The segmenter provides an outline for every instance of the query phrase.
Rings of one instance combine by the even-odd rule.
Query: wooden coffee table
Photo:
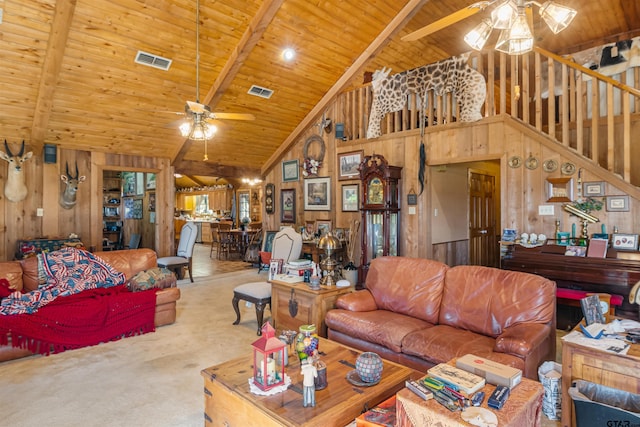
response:
[[[346,380],[346,376],[354,367],[356,359],[360,352],[334,342],[320,338],[319,347],[321,359],[327,366],[328,387],[324,389],[316,391],[316,407],[303,407],[302,384],[299,362],[294,354],[289,356],[289,365],[285,371],[291,378],[292,384],[286,391],[270,396],[259,396],[250,392],[248,380],[252,375],[252,354],[248,345],[247,356],[236,359],[205,369],[201,373],[204,378],[205,408],[205,426],[233,427],[304,426],[315,426],[319,427],[336,426],[342,427],[353,421],[360,413],[373,407],[403,388],[405,380],[409,378],[413,370],[385,360],[382,378],[378,384],[368,387],[356,387]]]

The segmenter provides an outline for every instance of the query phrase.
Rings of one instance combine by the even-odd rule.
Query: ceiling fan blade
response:
[[[245,113],[223,113],[215,112],[211,115],[216,119],[239,120],[255,120],[255,116],[253,114]]]
[[[402,41],[415,41],[449,26],[469,17],[484,9],[487,2],[479,2],[457,11],[438,20],[401,38]]]

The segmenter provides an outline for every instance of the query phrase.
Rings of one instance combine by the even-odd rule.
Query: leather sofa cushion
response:
[[[524,363],[522,359],[512,355],[493,352],[495,342],[493,338],[445,325],[437,325],[430,328],[413,332],[405,336],[402,342],[403,353],[421,358],[435,364],[444,363],[454,358],[460,357],[466,354],[472,354],[524,370]]]
[[[386,310],[422,320],[432,324],[437,324],[444,284],[445,272],[449,269],[447,265],[434,260],[402,257],[379,257],[372,260],[366,279],[366,287],[372,294],[379,309]]]
[[[555,314],[555,282],[536,275],[487,267],[463,265],[450,268],[446,273],[446,285],[444,289],[439,324],[452,326],[496,338],[508,327],[524,323],[547,323],[553,321]]]
[[[379,344],[388,348],[396,352],[401,352],[402,348],[402,341],[405,336],[412,332],[428,328],[434,325],[422,320],[401,314],[383,310],[356,312],[340,309],[333,309],[326,314],[325,322],[329,328],[363,340]]]
[[[153,250],[142,248],[144,249],[121,250],[115,251],[95,252],[95,255],[101,258],[117,270],[125,274],[127,281],[138,272],[156,267],[157,267],[157,258],[156,254]]]

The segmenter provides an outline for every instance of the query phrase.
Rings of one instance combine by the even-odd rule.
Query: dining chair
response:
[[[211,239],[210,258],[212,258],[213,253],[214,249],[217,253],[218,252],[220,248],[220,241],[219,226],[220,224],[216,222],[212,222],[210,225],[211,233]]]
[[[190,281],[193,282],[192,263],[192,257],[198,230],[196,224],[193,222],[188,222],[181,228],[180,238],[177,251],[175,256],[162,257],[157,260],[158,267],[163,267],[173,271],[176,275],[177,279],[182,279],[184,276],[184,268],[187,267],[189,273]]]
[[[226,259],[228,259],[231,245],[232,245],[233,241],[231,234],[231,223],[224,222],[220,222],[218,226],[219,241],[218,246],[218,259],[221,259],[221,257],[224,253]]]
[[[262,282],[252,282],[237,286],[234,290],[234,295],[232,301],[232,305],[237,317],[233,324],[236,325],[240,323],[240,312],[238,302],[242,300],[254,303],[258,325],[257,330],[257,335],[261,335],[261,329],[263,322],[264,314],[264,310],[267,304],[271,309],[271,284],[267,280]],[[292,260],[300,258],[302,247],[302,236],[291,227],[286,227],[275,234],[273,239],[272,254],[272,259],[282,259],[285,264]]]

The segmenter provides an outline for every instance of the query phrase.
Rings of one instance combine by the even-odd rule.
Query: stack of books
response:
[[[312,261],[307,259],[297,259],[289,262],[285,267],[285,272],[290,275],[297,276],[303,276],[305,271],[312,268]]]

